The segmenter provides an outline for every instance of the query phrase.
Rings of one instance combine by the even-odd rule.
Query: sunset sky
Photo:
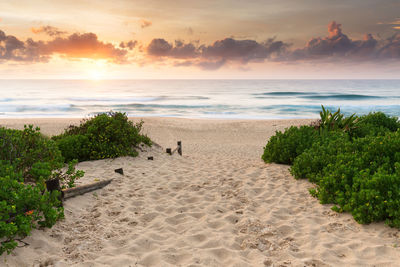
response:
[[[324,0],[255,0],[251,1],[213,0],[192,1],[188,0],[116,0],[112,1],[76,0],[60,0],[56,1],[36,0],[0,1],[0,78],[127,79],[150,78],[213,78],[400,78],[400,0],[350,0],[342,1]]]

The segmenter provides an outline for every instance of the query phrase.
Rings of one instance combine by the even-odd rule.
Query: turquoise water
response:
[[[156,116],[198,118],[239,118],[262,119],[289,118],[318,118],[321,104],[333,110],[340,107],[344,113],[350,114],[355,112],[359,114],[364,114],[373,111],[383,111],[391,115],[400,116],[400,80],[118,80],[100,81],[78,80],[0,80],[0,118],[25,117],[85,117],[98,113],[112,110],[125,112],[130,116]]]

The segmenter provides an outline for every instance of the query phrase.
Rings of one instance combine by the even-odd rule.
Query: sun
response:
[[[104,71],[100,70],[91,70],[89,73],[89,79],[95,81],[102,80],[104,77]]]
[[[85,70],[86,75],[86,79],[96,81],[105,79],[107,75],[107,62],[106,62],[102,60],[87,60],[89,61],[84,63],[87,63],[83,65],[83,67],[86,71]]]

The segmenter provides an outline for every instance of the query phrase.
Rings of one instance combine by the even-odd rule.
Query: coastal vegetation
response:
[[[339,212],[350,212],[358,223],[370,223],[376,221],[385,221],[388,225],[400,228],[400,123],[396,117],[390,117],[381,112],[372,113],[362,116],[353,115],[345,118],[338,109],[334,114],[322,107],[320,120],[309,126],[291,127],[282,132],[278,131],[275,136],[271,137],[264,150],[262,158],[265,162],[271,162],[291,164],[290,171],[296,179],[305,178],[316,184],[315,188],[310,189],[310,193],[317,198],[324,204],[330,203],[334,204],[332,209]]]
[[[128,120],[126,114],[118,112],[108,112],[83,121],[79,126],[70,126],[63,134],[49,138],[41,134],[39,129],[32,126],[25,126],[24,130],[19,130],[0,128],[0,255],[5,252],[9,253],[20,244],[26,244],[21,238],[30,234],[32,228],[51,227],[60,219],[64,217],[64,211],[62,206],[60,192],[56,190],[49,193],[46,187],[46,181],[58,179],[62,188],[69,188],[75,186],[75,181],[83,176],[85,172],[75,169],[75,165],[80,161],[138,155],[137,149],[140,144],[151,145],[151,140],[146,136],[141,134],[142,122],[134,124]]]
[[[60,200],[60,192],[56,191],[50,192],[46,190],[46,181],[53,179],[59,179],[63,188],[69,187],[73,187],[75,180],[83,176],[83,172],[75,169],[76,160],[69,163],[66,171],[61,170],[65,165],[62,155],[55,142],[41,134],[39,128],[35,128],[31,125],[25,126],[25,130],[17,130],[0,128],[0,255],[5,252],[10,253],[18,244],[17,240],[23,243],[20,239],[30,234],[32,228],[45,227],[50,227],[54,225],[57,220],[64,217],[63,209]]]
[[[121,156],[132,156],[134,157],[138,155],[137,148],[142,144],[151,146],[151,140],[145,135],[141,133],[143,122],[134,124],[129,120],[125,113],[117,112],[110,112],[97,115],[92,118],[83,120],[78,127],[73,125],[66,129],[64,133],[60,135],[51,137],[56,142],[62,154],[66,161],[77,159],[78,161],[93,160],[109,158],[115,158]]]

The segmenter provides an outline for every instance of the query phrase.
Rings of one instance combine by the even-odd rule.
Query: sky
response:
[[[357,78],[400,78],[400,0],[254,0],[250,1],[230,0],[204,0],[200,1],[184,0],[115,0],[111,1],[89,0],[28,0],[10,1],[0,0],[0,79],[38,78],[51,79],[229,79],[278,79],[319,78],[324,79]]]

